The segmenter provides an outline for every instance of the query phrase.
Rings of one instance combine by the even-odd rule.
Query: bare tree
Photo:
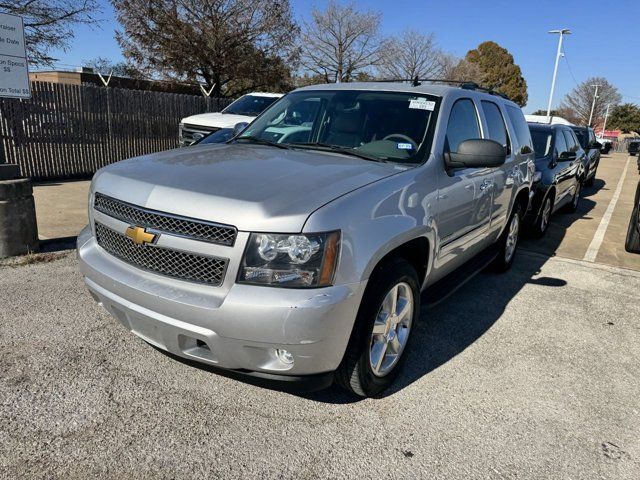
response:
[[[482,84],[482,74],[479,66],[475,63],[470,62],[466,59],[458,59],[454,57],[444,57],[446,58],[443,63],[444,66],[445,78],[449,80],[453,80],[473,82],[480,84]]]
[[[382,77],[392,79],[435,78],[441,78],[447,58],[437,46],[433,34],[423,34],[415,30],[410,29],[404,31],[400,36],[390,39],[384,46],[379,68],[379,72]]]
[[[285,90],[289,86],[284,84],[289,78],[296,51],[294,45],[299,29],[293,21],[289,0],[111,0],[123,30],[115,34],[125,56],[143,76],[202,83],[213,89],[213,96],[234,96],[259,88]]]
[[[441,78],[448,80],[457,80],[456,73],[457,75],[456,68],[459,64],[461,59],[452,54],[443,52],[440,56],[441,74]]]
[[[598,95],[595,101],[591,126],[599,124],[603,120],[606,108],[608,104],[614,106],[620,103],[622,98],[616,87],[612,85],[603,77],[593,77],[584,81],[565,96],[561,103],[561,109],[572,112],[571,117],[581,124],[587,125],[590,116],[595,94],[595,85],[599,85],[598,90]]]
[[[50,65],[58,59],[51,56],[51,51],[57,49],[66,49],[74,35],[73,28],[79,24],[94,24],[99,23],[96,16],[100,10],[97,0],[16,0],[6,1],[0,0],[0,11],[24,17],[26,47],[29,61],[33,65]]]
[[[381,16],[378,12],[363,12],[357,11],[353,3],[343,6],[331,0],[325,11],[312,10],[312,22],[304,24],[302,36],[301,51],[301,63],[312,74],[320,75],[328,82],[349,82],[359,73],[365,72],[371,67],[378,64],[381,58],[382,48],[382,40],[379,33]]]

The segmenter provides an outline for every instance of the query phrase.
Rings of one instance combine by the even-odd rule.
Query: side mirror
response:
[[[233,130],[233,136],[235,136],[241,133],[249,124],[248,122],[240,122],[236,124],[235,123]]]
[[[603,146],[600,142],[595,141],[591,146],[592,149],[598,149],[598,150],[602,149],[602,145]]]
[[[466,140],[459,144],[457,152],[446,152],[444,156],[445,160],[445,164],[448,169],[465,168],[486,168],[497,167],[505,163],[506,157],[506,152],[505,147],[496,141],[485,139],[471,139]]]
[[[572,152],[567,151],[560,153],[559,158],[560,161],[569,161],[574,160],[578,157],[577,156],[576,152]]]

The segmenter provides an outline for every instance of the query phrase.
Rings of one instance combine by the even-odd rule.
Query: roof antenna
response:
[[[419,82],[419,77],[416,75],[413,80],[412,82],[412,86],[415,87],[422,85],[421,84],[420,80]]]

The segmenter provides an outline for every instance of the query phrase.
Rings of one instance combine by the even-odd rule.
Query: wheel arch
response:
[[[426,278],[427,271],[430,264],[430,242],[426,237],[420,236],[406,242],[398,246],[391,250],[380,259],[372,271],[387,260],[393,257],[399,257],[404,259],[414,267],[421,285],[423,285]]]

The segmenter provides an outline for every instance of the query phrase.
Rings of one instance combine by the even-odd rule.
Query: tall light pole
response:
[[[554,34],[559,34],[559,38],[556,57],[555,62],[554,70],[551,87],[547,111],[547,116],[550,116],[553,97],[556,79],[559,60],[562,54],[562,48],[563,36],[571,33],[569,29],[560,29],[558,30],[552,30],[547,33]]]
[[[604,138],[605,131],[606,129],[606,125],[608,117],[609,112],[610,104],[607,104],[607,107],[604,120],[601,137]]]
[[[600,85],[592,85],[590,86],[595,87],[594,98],[592,104],[592,106],[589,119],[588,126],[591,126],[592,119],[594,111],[596,100],[598,97],[597,92],[598,94],[598,87],[599,89]]]

